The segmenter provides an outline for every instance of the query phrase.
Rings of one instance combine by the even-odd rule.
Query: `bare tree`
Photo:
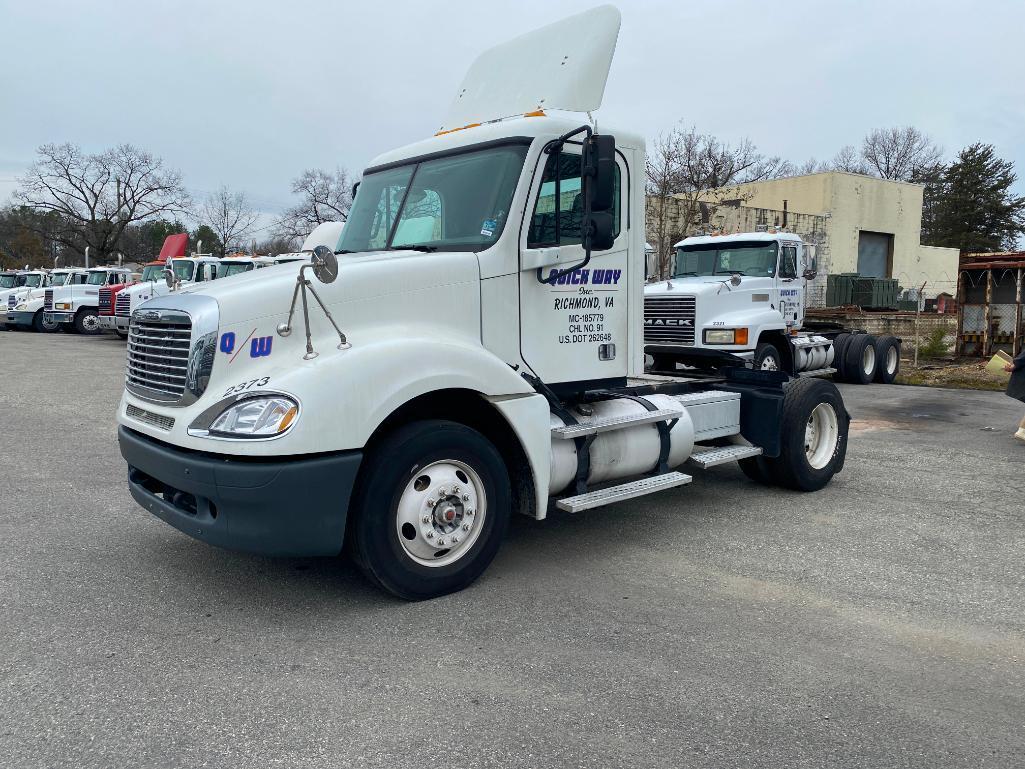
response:
[[[866,175],[870,173],[870,170],[856,149],[851,145],[845,145],[836,154],[828,165],[830,170]]]
[[[871,173],[881,178],[902,181],[911,181],[928,173],[942,165],[942,150],[928,136],[912,126],[875,129],[865,137],[862,143],[861,156]]]
[[[53,240],[78,253],[88,246],[93,257],[100,263],[105,263],[118,248],[124,231],[134,223],[164,215],[188,211],[190,200],[177,171],[166,169],[161,159],[125,143],[97,154],[87,154],[74,144],[44,144],[37,151],[37,159],[20,180],[13,197],[22,204],[39,212],[55,212],[63,226],[45,233]]]
[[[319,224],[329,221],[345,221],[352,203],[352,184],[348,171],[339,167],[332,173],[317,169],[308,169],[292,181],[292,192],[299,196],[300,200],[296,205],[286,209],[277,223],[277,232],[283,236],[302,240]]]
[[[222,257],[229,248],[237,247],[245,236],[250,232],[258,219],[258,215],[249,205],[243,192],[233,192],[223,184],[217,192],[208,197],[201,208],[199,220],[201,224],[207,224],[216,234],[220,243],[219,253]]]
[[[806,175],[831,170],[830,164],[817,161],[813,156],[803,163],[793,166],[792,171],[792,175]]]
[[[786,175],[792,171],[789,163],[777,157],[765,158],[750,140],[744,139],[735,146],[722,142],[714,136],[698,133],[696,128],[675,127],[669,132],[658,137],[649,149],[646,161],[647,185],[650,207],[648,227],[656,249],[659,278],[669,273],[672,244],[703,220],[702,212],[716,208],[724,202],[747,199],[751,196],[737,185]]]

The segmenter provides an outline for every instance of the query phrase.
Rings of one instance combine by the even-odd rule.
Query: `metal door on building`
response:
[[[857,272],[864,277],[889,278],[892,270],[892,252],[893,234],[864,231],[860,231],[858,245],[858,267]]]

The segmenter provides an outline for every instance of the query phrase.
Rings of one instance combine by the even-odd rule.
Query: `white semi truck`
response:
[[[721,376],[649,376],[643,371],[644,141],[637,133],[597,128],[585,115],[599,108],[621,21],[616,8],[603,6],[530,33],[485,53],[473,65],[436,136],[380,156],[365,171],[336,254],[321,245],[309,261],[250,273],[152,300],[132,314],[126,384],[119,412],[119,439],[131,493],[141,506],[188,535],[219,546],[275,555],[337,555],[345,544],[370,580],[406,600],[430,598],[467,587],[492,562],[513,511],[544,520],[551,504],[572,513],[688,484],[691,470],[739,460],[747,473],[760,481],[812,492],[827,484],[845,461],[849,418],[837,388],[827,380],[789,378],[780,372],[731,369]],[[554,118],[548,109],[582,114]]]
[[[194,255],[190,257],[177,257],[168,259],[163,268],[150,272],[145,279],[118,292],[114,299],[114,328],[121,335],[128,334],[130,317],[133,311],[150,299],[166,295],[172,291],[171,286],[180,286],[213,280],[217,278],[221,260],[210,255]],[[165,274],[169,270],[171,281],[165,281]]]
[[[120,267],[100,267],[87,270],[87,276],[84,284],[71,283],[61,287],[52,287],[44,290],[44,309],[43,320],[46,325],[58,324],[67,331],[90,335],[100,333],[99,316],[99,291],[102,286],[124,283],[131,279],[131,270]]]
[[[809,324],[805,318],[807,284],[816,274],[815,260],[808,256],[802,239],[794,233],[771,231],[689,237],[676,244],[671,277],[645,287],[644,338],[646,351],[658,371],[675,371],[678,364],[699,368],[719,368],[745,364],[761,370],[780,370],[795,376],[833,375],[842,381],[858,383],[893,382],[899,370],[901,340],[892,336],[874,336],[827,323]]]
[[[46,333],[50,333],[60,330],[60,324],[56,322],[46,322],[44,306],[46,290],[74,284],[83,285],[88,278],[88,273],[85,269],[64,268],[53,270],[40,287],[32,288],[24,287],[7,295],[6,321],[8,328],[24,328]]]

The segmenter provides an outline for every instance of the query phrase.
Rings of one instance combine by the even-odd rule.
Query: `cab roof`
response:
[[[777,241],[802,242],[801,237],[795,233],[787,232],[751,232],[749,233],[737,233],[725,235],[709,235],[688,237],[673,245],[673,249],[684,246],[743,242],[773,242]]]

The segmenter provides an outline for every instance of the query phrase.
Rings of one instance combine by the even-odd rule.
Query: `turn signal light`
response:
[[[740,345],[748,345],[748,328],[738,328],[735,332],[735,344]]]

